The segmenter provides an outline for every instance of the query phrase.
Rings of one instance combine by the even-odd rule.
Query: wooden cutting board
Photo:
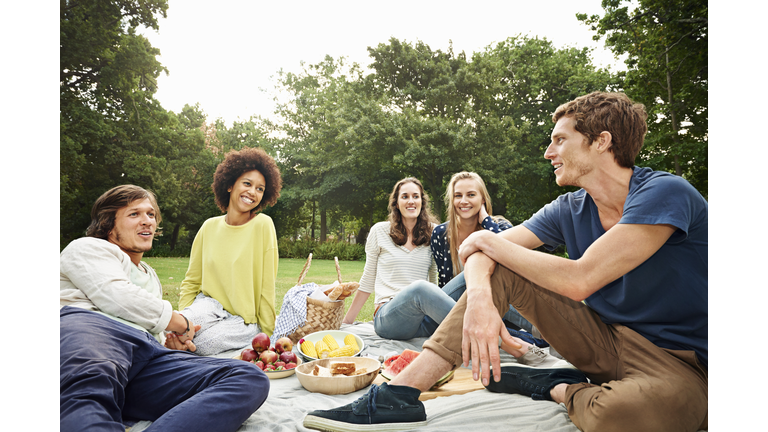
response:
[[[474,381],[472,378],[472,373],[471,369],[460,367],[455,370],[453,379],[448,382],[438,389],[425,392],[422,392],[419,398],[422,401],[433,399],[438,397],[469,393],[473,391],[484,389],[484,387],[480,381]],[[388,381],[379,374],[373,382],[375,384],[380,384]]]

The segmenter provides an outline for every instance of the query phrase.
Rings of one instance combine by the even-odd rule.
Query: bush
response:
[[[339,260],[354,261],[360,261],[365,259],[365,251],[364,246],[357,244],[350,244],[345,242],[335,241],[328,241],[322,244],[315,241],[306,239],[300,240],[291,240],[286,238],[278,240],[279,258],[291,258],[306,259],[311,252],[314,258],[319,259],[333,259],[337,256]]]

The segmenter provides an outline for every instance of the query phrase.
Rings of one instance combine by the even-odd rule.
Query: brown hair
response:
[[[450,250],[454,276],[458,274],[460,269],[458,251],[459,236],[458,223],[458,216],[453,205],[453,197],[455,190],[455,185],[459,180],[470,179],[475,180],[478,184],[485,203],[487,214],[492,215],[492,202],[486,186],[483,180],[477,173],[464,171],[453,175],[448,185],[445,196],[446,211],[447,217],[447,237]],[[482,226],[479,219],[475,231],[482,230]],[[450,246],[455,244],[455,247]]]
[[[407,230],[403,223],[401,214],[397,205],[398,201],[399,191],[402,185],[408,183],[414,183],[419,187],[422,200],[422,204],[420,212],[412,232],[412,236],[414,245],[418,246],[429,243],[433,227],[438,221],[432,212],[429,197],[425,192],[422,183],[417,179],[413,177],[408,177],[397,182],[389,198],[389,213],[388,220],[390,223],[390,236],[395,244],[402,246],[407,242],[408,236]]]
[[[230,195],[228,188],[232,187],[241,175],[252,170],[257,170],[265,177],[266,187],[261,202],[250,212],[254,213],[268,206],[274,205],[280,196],[282,181],[280,171],[274,159],[261,148],[250,148],[246,147],[238,151],[232,150],[225,154],[225,159],[217,167],[212,185],[216,204],[225,213],[229,205]]]
[[[623,93],[594,92],[575,99],[558,107],[552,118],[554,123],[563,117],[572,117],[575,121],[575,130],[587,137],[589,145],[597,139],[602,131],[608,131],[612,137],[612,145],[609,151],[613,152],[616,162],[622,167],[631,168],[643,144],[645,135],[647,131],[647,113],[643,104],[635,103]]]
[[[91,222],[86,231],[86,236],[107,240],[110,232],[114,227],[116,212],[120,209],[126,207],[131,203],[137,200],[149,199],[155,211],[155,219],[158,225],[155,235],[161,235],[159,225],[162,220],[161,214],[154,193],[138,186],[128,184],[114,187],[103,194],[95,201],[91,211]]]

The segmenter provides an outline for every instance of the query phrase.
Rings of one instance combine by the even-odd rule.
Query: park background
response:
[[[522,17],[551,14],[546,33],[561,38],[560,25],[567,30],[577,26],[593,41],[604,41],[615,59],[624,61],[620,70],[598,63],[595,54],[609,51],[569,44],[558,46],[544,35],[510,35],[504,26],[487,31],[485,45],[471,53],[454,47],[452,37],[439,49],[419,39],[409,41],[392,36],[366,48],[367,58],[359,57],[362,46],[348,45],[359,61],[342,52],[335,58],[329,54],[315,63],[300,61],[295,72],[280,67],[257,94],[272,97],[272,112],[264,112],[263,101],[248,91],[264,83],[261,63],[250,56],[268,57],[248,48],[267,36],[263,19],[280,10],[245,2],[226,3],[202,15],[205,3],[175,3],[182,18],[174,18],[174,7],[165,0],[111,2],[64,1],[61,6],[60,205],[60,248],[81,235],[90,222],[90,204],[109,187],[130,182],[155,191],[163,217],[162,234],[146,256],[163,280],[165,297],[176,307],[185,259],[164,263],[160,257],[188,257],[194,237],[204,220],[222,213],[214,204],[210,184],[216,166],[228,151],[249,147],[264,147],[280,164],[284,186],[279,202],[265,211],[275,222],[281,259],[305,259],[311,252],[316,260],[364,261],[364,244],[371,225],[386,218],[387,196],[396,180],[410,175],[422,180],[438,219],[445,215],[443,197],[450,175],[462,170],[475,171],[484,178],[494,202],[492,212],[518,224],[564,191],[556,185],[550,162],[542,158],[552,126],[551,116],[557,106],[590,91],[623,91],[649,109],[649,132],[638,164],[684,176],[707,198],[708,80],[708,5],[701,0],[624,2],[604,2],[599,13],[571,12],[588,3],[555,2],[562,10],[540,7],[509,9],[510,3],[482,2],[474,7],[501,16],[506,8]],[[211,90],[236,104],[250,101],[261,114],[231,119],[210,116],[199,102],[168,110],[160,96],[178,106],[180,97],[209,99]],[[413,16],[425,17],[419,30],[434,39],[434,23],[466,42],[446,20],[464,8],[447,5],[420,13],[416,4]],[[310,19],[341,32],[347,45],[372,34],[321,14],[328,8],[317,4],[301,5],[320,14]],[[196,80],[186,87],[195,91],[161,93],[160,88],[176,88],[193,70],[212,79],[207,86]],[[276,313],[288,288],[286,266],[281,264],[276,293]],[[175,81],[154,41],[170,50],[169,61],[179,64],[181,79]],[[206,40],[197,29],[207,24],[217,36]],[[371,320],[372,298],[358,317]],[[228,47],[210,51],[211,41],[228,41]],[[230,59],[222,64],[198,60],[219,57]],[[328,283],[311,270],[307,280]],[[464,24],[477,16],[466,12]],[[404,5],[395,3],[392,10],[404,10]],[[401,22],[380,17],[376,22]],[[347,277],[359,279],[357,269]],[[327,48],[338,52],[337,42]]]
[[[64,172],[64,155],[53,151],[54,142],[63,151],[64,130],[60,128],[62,108],[60,77],[53,75],[59,67],[60,47],[54,41],[60,38],[59,22],[52,1],[44,6],[19,3],[6,5],[3,46],[7,59],[13,59],[4,70],[7,102],[2,108],[6,126],[7,147],[1,162],[7,210],[14,204],[30,202],[33,196],[45,199],[56,193],[47,188],[33,188],[34,183],[44,183],[48,173]],[[762,176],[759,167],[743,167],[745,161],[759,162],[759,137],[755,138],[753,130],[760,130],[762,114],[757,105],[766,92],[759,84],[762,77],[762,61],[751,44],[762,39],[764,4],[714,3],[709,8],[712,12],[713,53],[712,70],[717,75],[713,80],[713,124],[708,134],[731,145],[713,148],[713,183],[711,194],[718,204],[713,209],[713,226],[725,227],[736,218],[739,222],[751,215],[756,207],[751,197]],[[63,231],[57,222],[75,216],[62,210],[54,213],[54,224],[48,212],[26,211],[24,219],[7,211],[3,218],[8,233],[6,261],[16,273],[12,282],[22,288],[7,293],[10,304],[28,305],[33,288],[54,283]],[[725,229],[713,230],[713,258],[718,264],[711,272],[719,287],[716,314],[723,321],[712,326],[718,336],[725,334],[731,321],[738,321],[748,328],[754,318],[760,316],[765,297],[756,273],[761,264],[761,255],[751,249],[767,240],[763,230],[751,230],[750,244],[736,247]],[[53,385],[55,372],[45,354],[19,357],[3,356],[4,370],[35,370],[35,382],[48,384],[29,386],[29,375],[21,372],[9,377],[9,385],[17,391],[14,401],[2,410],[23,418],[36,417],[38,424],[49,424],[55,427],[57,399]],[[45,350],[45,342],[55,325],[55,299],[48,293],[39,308],[46,312],[30,321],[28,310],[9,311],[4,315],[3,324],[28,322],[24,329],[6,335],[6,344],[28,348],[32,351]],[[725,416],[727,408],[737,402],[723,393],[712,391],[713,404],[724,408],[711,411],[711,424],[754,425],[751,414],[760,411],[758,399],[738,401],[739,416]],[[274,39],[295,38],[311,39],[312,35],[291,27],[290,15],[298,11],[286,11],[279,19],[285,23],[286,32],[273,35]],[[366,7],[359,11],[341,10],[337,14],[353,21],[376,20],[376,8]],[[751,332],[729,333],[728,339],[721,346],[750,346]],[[199,62],[217,64],[216,45],[199,50]],[[743,296],[721,295],[732,287],[746,290],[751,301],[744,305]],[[731,385],[722,377],[713,377],[713,389]],[[447,42],[431,43],[433,51],[447,52]],[[721,370],[723,357],[713,355],[714,370]],[[31,275],[40,278],[40,284],[26,282]],[[212,80],[204,80],[197,87],[213,86]],[[321,61],[321,56],[305,59],[315,64]],[[65,204],[66,194],[59,192],[60,203]],[[723,277],[724,267],[730,272],[727,280]],[[757,221],[749,219],[746,226],[753,226]],[[196,88],[188,88],[188,93],[194,96]],[[244,56],[257,55],[245,49]],[[489,44],[504,41],[495,37]],[[401,42],[413,44],[414,37]],[[547,18],[531,17],[534,21]]]

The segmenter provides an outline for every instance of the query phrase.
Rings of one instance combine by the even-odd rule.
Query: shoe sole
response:
[[[374,424],[357,424],[347,423],[310,415],[307,415],[303,422],[303,427],[332,432],[346,432],[369,431],[377,431],[390,432],[411,430],[423,426],[427,426],[427,421],[400,423]]]
[[[537,369],[578,369],[568,362],[564,360],[559,360],[550,364],[545,365],[541,364],[537,365],[530,365],[517,362],[510,362],[500,363],[500,367],[509,366],[513,366],[530,368]]]

